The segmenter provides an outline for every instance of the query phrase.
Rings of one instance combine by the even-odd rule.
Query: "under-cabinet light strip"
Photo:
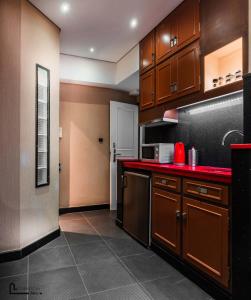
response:
[[[240,91],[237,91],[223,95],[211,98],[198,102],[182,106],[177,108],[177,110],[182,110],[180,109],[188,108],[194,106],[198,106],[198,105],[213,101],[214,100],[221,99],[219,98],[224,98],[236,95],[236,94],[243,93],[243,90],[238,90]]]
[[[243,98],[241,97],[236,97],[238,98],[230,99],[213,104],[205,105],[205,106],[192,109],[189,110],[189,114],[192,115],[198,114],[206,112],[212,111],[223,108],[230,107],[234,106],[239,105],[242,103]]]

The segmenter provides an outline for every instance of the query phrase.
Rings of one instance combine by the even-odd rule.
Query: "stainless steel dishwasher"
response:
[[[141,172],[135,172],[125,171],[123,181],[124,188],[123,207],[123,228],[132,236],[147,247],[150,245],[150,232],[151,222],[150,218],[151,196],[151,178],[149,174]]]

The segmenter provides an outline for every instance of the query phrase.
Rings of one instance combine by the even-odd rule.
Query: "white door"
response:
[[[110,209],[113,210],[117,209],[117,168],[117,157],[121,157],[138,158],[138,106],[119,102],[111,101],[110,104]]]

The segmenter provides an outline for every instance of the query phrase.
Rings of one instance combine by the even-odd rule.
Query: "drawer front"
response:
[[[183,184],[183,188],[184,194],[193,196],[201,198],[210,201],[223,204],[228,205],[229,201],[229,188],[226,186],[212,183],[208,182],[198,181],[188,179],[184,179]]]
[[[175,177],[162,174],[154,174],[153,177],[153,186],[160,188],[166,189],[177,192],[179,193],[181,190],[181,180],[179,177]]]

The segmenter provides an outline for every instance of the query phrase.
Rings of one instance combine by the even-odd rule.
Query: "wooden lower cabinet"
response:
[[[183,258],[190,263],[222,284],[223,286],[228,287],[229,285],[229,228],[228,221],[229,223],[228,209],[222,208],[215,205],[208,204],[189,198],[183,198]]]
[[[180,253],[180,245],[181,231],[180,224],[181,202],[181,196],[176,194],[171,193],[160,189],[155,188],[153,189],[152,208],[152,238],[160,242],[167,248],[175,253],[179,255]]]

